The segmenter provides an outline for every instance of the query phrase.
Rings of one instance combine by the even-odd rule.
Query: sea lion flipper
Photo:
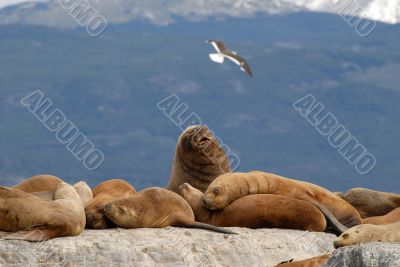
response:
[[[336,234],[340,235],[347,230],[348,230],[348,228],[337,220],[337,218],[326,208],[318,203],[314,202],[314,204],[324,215],[327,221],[332,227]]]
[[[185,224],[181,227],[190,228],[202,229],[216,232],[220,233],[237,235],[239,234],[230,230],[218,227],[208,224],[195,221],[194,223]]]
[[[34,229],[27,231],[21,231],[7,235],[2,239],[11,240],[21,240],[33,242],[39,242],[48,240],[57,236],[57,230],[55,229],[43,228],[45,229]]]

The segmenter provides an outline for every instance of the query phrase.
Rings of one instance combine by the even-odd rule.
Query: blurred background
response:
[[[399,135],[400,131],[400,24],[400,1],[359,0],[355,9],[346,9],[346,3],[356,1],[306,0],[201,0],[164,1],[160,0],[105,0],[87,1],[108,23],[103,33],[93,38],[62,5],[73,0],[14,1],[0,0],[0,185],[11,185],[33,175],[46,173],[56,175],[71,182],[86,179],[92,186],[105,179],[121,177],[130,181],[138,188],[167,185],[177,139],[181,131],[156,106],[158,102],[172,94],[177,94],[223,141],[241,160],[238,171],[261,170],[316,183],[334,191],[362,187],[400,193]],[[308,94],[312,94],[377,158],[377,165],[369,175],[360,175],[292,106],[293,102]],[[104,164],[95,171],[88,171],[20,102],[21,98],[39,89],[105,154]],[[252,80],[231,63],[220,65],[209,61],[208,54],[215,51],[204,39],[220,39],[248,60],[255,76]],[[374,26],[367,35],[356,23],[360,19],[370,19]]]

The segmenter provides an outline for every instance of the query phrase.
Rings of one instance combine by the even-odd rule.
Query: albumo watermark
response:
[[[101,35],[105,30],[107,28],[108,24],[107,20],[102,16],[99,13],[87,0],[58,0],[59,4],[70,14],[81,27],[85,27],[88,34],[93,37],[97,37]]]
[[[104,162],[105,158],[103,152],[97,149],[93,143],[83,134],[75,124],[68,120],[66,116],[59,108],[55,108],[52,101],[48,98],[45,97],[43,91],[38,90],[21,99],[21,104],[27,108],[48,130],[54,133],[56,138],[61,144],[65,145],[66,149],[72,153],[78,160],[82,162],[86,169],[93,171],[99,168]]]
[[[301,116],[305,118],[321,135],[326,137],[329,144],[338,151],[341,156],[350,164],[355,167],[356,171],[361,174],[368,174],[376,167],[376,159],[352,134],[343,124],[342,125],[333,113],[327,112],[325,106],[321,103],[316,101],[316,97],[310,94],[300,99],[293,104],[293,108],[297,110]]]

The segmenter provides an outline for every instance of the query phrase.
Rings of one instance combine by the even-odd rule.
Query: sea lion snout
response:
[[[212,206],[212,202],[213,204],[212,200],[208,199],[210,198],[204,197],[203,196],[202,202],[203,206],[207,208],[208,207]]]
[[[336,249],[342,247],[342,245],[340,241],[339,240],[335,240],[333,243],[334,248]]]

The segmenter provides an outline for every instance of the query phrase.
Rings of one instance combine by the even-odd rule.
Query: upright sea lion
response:
[[[334,246],[335,248],[354,245],[362,243],[377,242],[400,242],[400,222],[384,225],[379,225],[365,224],[356,226],[347,230],[334,241]]]
[[[328,261],[331,256],[331,254],[326,254],[328,255],[324,255],[320,256],[305,260],[299,261],[290,261],[279,264],[274,267],[321,267],[325,265]]]
[[[125,228],[160,228],[170,226],[194,228],[204,229],[217,232],[232,234],[234,233],[229,230],[202,223],[196,221],[192,210],[188,203],[179,195],[171,191],[161,188],[154,187],[146,189],[130,197],[119,199],[107,204],[104,209],[107,216],[110,220],[114,222],[117,226]]]
[[[309,183],[286,178],[273,174],[255,171],[248,173],[230,173],[219,176],[216,180],[211,183],[204,196],[203,203],[206,207],[212,210],[222,209],[237,199],[244,196],[254,194],[275,194],[294,198],[311,202],[322,210],[324,208],[331,212],[338,221],[347,227],[351,227],[355,225],[361,224],[361,219],[356,209],[348,203],[333,193],[319,186]]]
[[[400,195],[398,194],[382,192],[372,190],[363,188],[353,188],[346,193],[342,198],[355,207],[359,211],[361,218],[366,218],[374,216],[380,216],[385,215],[395,209],[400,207]]]
[[[326,221],[323,214],[312,204],[308,202],[283,196],[267,194],[260,194],[244,196],[236,200],[220,211],[212,211],[202,206],[202,199],[204,195],[201,191],[186,183],[180,186],[180,194],[188,203],[191,207],[194,213],[196,221],[209,224],[220,227],[245,227],[254,229],[259,228],[278,228],[304,230],[320,232],[326,230]]]
[[[191,126],[184,131],[179,138],[177,144],[171,172],[169,180],[168,189],[177,193],[179,192],[179,186],[184,183],[188,183],[205,193],[208,186],[217,176],[231,171],[230,164],[224,150],[220,145],[214,136],[206,126]]]
[[[79,235],[83,230],[85,226],[85,214],[83,204],[81,199],[74,188],[70,184],[62,183],[58,185],[55,194],[55,201],[50,201],[41,199],[29,193],[24,192],[17,189],[0,187],[0,230],[7,232],[16,232],[3,237],[7,239],[18,239],[30,241],[43,241],[54,237],[71,236]]]
[[[13,187],[12,188],[21,190],[22,191],[29,193],[38,192],[55,192],[59,184],[63,182],[63,180],[58,177],[50,175],[38,175],[29,178],[25,180]]]
[[[372,217],[366,218],[362,220],[363,224],[369,224],[380,225],[389,224],[397,222],[400,222],[400,208],[398,208],[391,211],[391,212],[385,215]]]
[[[124,180],[120,179],[112,179],[103,182],[97,185],[93,190],[93,200],[89,202],[85,209],[86,215],[86,227],[94,229],[104,229],[108,228],[115,227],[115,224],[106,217],[104,211],[104,207],[107,203],[117,199],[126,197],[134,195],[136,192],[135,188],[128,182]]]

